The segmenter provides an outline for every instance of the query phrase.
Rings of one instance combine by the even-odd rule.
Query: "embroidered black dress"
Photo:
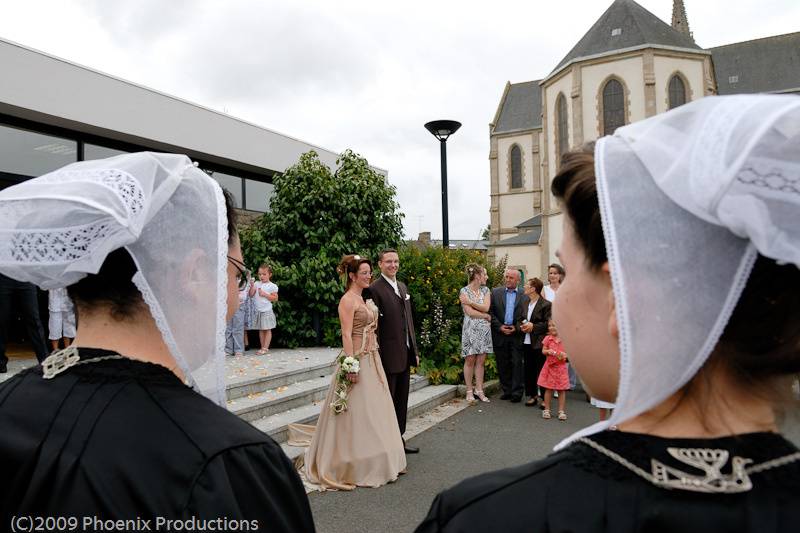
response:
[[[157,365],[122,358],[74,366],[50,380],[43,380],[40,366],[22,373],[0,384],[0,530],[9,530],[12,516],[67,516],[149,520],[153,530],[157,518],[197,520],[188,530],[202,530],[203,520],[223,519],[214,525],[217,530],[244,530],[302,532],[315,530],[305,492],[292,465],[275,441],[183,384],[171,371]],[[113,353],[103,350],[80,349],[81,360]]]
[[[736,494],[710,494],[668,489],[657,487],[598,451],[582,443],[574,444],[540,461],[471,478],[438,495],[424,521],[417,529],[418,533],[441,532],[611,532],[615,533],[702,532],[772,532],[797,531],[800,526],[800,461],[749,476],[754,486],[750,491]],[[592,440],[613,451],[647,472],[651,472],[651,458],[693,474],[692,468],[677,461],[667,453],[667,447],[726,449],[733,456],[749,457],[756,464],[799,451],[794,445],[777,434],[757,433],[714,439],[667,439],[644,435],[610,431],[591,436]],[[730,473],[729,464],[721,472]]]

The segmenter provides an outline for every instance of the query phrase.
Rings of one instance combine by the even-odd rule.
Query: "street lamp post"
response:
[[[447,171],[446,142],[449,136],[456,132],[461,127],[461,123],[451,120],[439,120],[426,123],[424,127],[440,141],[441,173],[442,216],[443,240],[443,247],[447,250],[449,247],[448,209],[447,194]]]

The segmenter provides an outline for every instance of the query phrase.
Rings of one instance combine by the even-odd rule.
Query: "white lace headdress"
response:
[[[705,362],[716,345],[743,290],[758,254],[800,268],[800,98],[788,95],[743,95],[705,98],[618,130],[614,135],[600,139],[595,148],[597,190],[619,324],[620,372],[616,408],[611,418],[580,431],[558,444],[557,449],[578,437],[592,434],[652,409],[688,382]]]
[[[123,247],[130,253],[138,269],[133,281],[142,294],[172,354],[194,388],[220,405],[225,405],[224,367],[224,340],[227,274],[227,227],[224,197],[217,183],[194,166],[187,156],[144,152],[122,155],[103,160],[80,162],[0,191],[0,272],[12,278],[33,283],[44,289],[69,286],[90,273],[97,273],[109,253]]]

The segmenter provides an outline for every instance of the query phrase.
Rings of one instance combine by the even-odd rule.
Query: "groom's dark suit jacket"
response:
[[[384,277],[380,276],[370,287],[370,294],[380,313],[378,324],[378,341],[382,363],[386,373],[402,373],[415,364],[418,355],[410,299],[407,288],[404,283],[398,281],[398,289],[400,293],[399,298],[393,288]],[[410,348],[406,343],[407,338]]]

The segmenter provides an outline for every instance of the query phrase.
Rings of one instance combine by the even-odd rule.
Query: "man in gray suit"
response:
[[[503,392],[501,399],[517,403],[521,401],[524,392],[523,373],[523,346],[524,334],[515,323],[515,316],[523,314],[527,309],[529,299],[519,285],[520,281],[520,272],[514,269],[507,269],[504,276],[504,286],[497,287],[492,290],[490,311],[492,331],[492,339],[500,382]]]

